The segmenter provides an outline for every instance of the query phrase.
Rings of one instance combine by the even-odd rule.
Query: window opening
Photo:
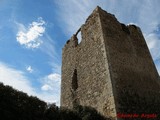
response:
[[[72,88],[75,92],[76,91],[78,87],[77,74],[77,70],[75,69],[73,74],[72,81]]]

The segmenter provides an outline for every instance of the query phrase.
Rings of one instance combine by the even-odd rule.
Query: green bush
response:
[[[77,106],[72,110],[70,110],[62,108],[57,107],[55,104],[48,105],[43,101],[42,101],[36,97],[30,96],[27,95],[27,94],[14,89],[13,88],[9,86],[4,86],[1,82],[0,84],[0,120],[108,120],[97,112],[96,110],[90,107]]]

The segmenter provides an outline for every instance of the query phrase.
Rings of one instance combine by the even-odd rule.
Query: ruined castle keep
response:
[[[160,84],[158,80],[159,76],[151,56],[148,48],[141,31],[140,28],[134,25],[125,25],[119,22],[115,17],[115,16],[103,10],[99,7],[97,7],[78,31],[77,33],[72,36],[70,40],[67,41],[63,49],[62,58],[62,71],[61,94],[61,106],[71,109],[78,104],[84,106],[89,106],[94,108],[102,114],[106,116],[111,117],[114,119],[120,119],[116,117],[118,113],[153,113],[158,114],[160,106]],[[79,31],[81,31],[82,41],[78,43],[77,35]]]

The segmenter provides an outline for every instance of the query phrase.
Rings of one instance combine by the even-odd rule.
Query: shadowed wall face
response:
[[[109,70],[111,75],[111,79],[113,87],[114,96],[116,101],[116,108],[117,112],[134,113],[152,113],[157,112],[157,106],[153,111],[152,106],[157,104],[160,99],[160,88],[158,78],[159,76],[153,61],[152,59],[148,48],[141,31],[140,28],[134,25],[125,26],[125,25],[118,22],[115,17],[111,16],[104,11],[100,11],[100,17],[102,26],[102,30],[104,35],[104,39],[105,45],[108,61],[110,68]],[[155,101],[155,104],[154,102],[150,101]]]
[[[77,35],[73,35],[63,48],[62,63],[62,73],[61,96],[61,106],[66,107],[71,109],[75,106],[79,104],[83,106],[90,106],[98,110],[102,114],[108,117],[116,118],[116,114],[120,112],[130,113],[135,112],[143,112],[144,108],[150,111],[155,108],[147,107],[151,105],[156,105],[160,99],[160,94],[159,92],[160,90],[158,78],[158,74],[142,34],[140,28],[134,25],[127,26],[118,22],[114,15],[110,14],[98,7],[93,11],[93,12],[88,18],[85,23],[81,28],[82,38],[81,42],[78,45],[78,40],[76,36]],[[151,100],[155,99],[156,96],[158,100],[151,104],[150,103]],[[142,106],[146,103],[146,107]]]

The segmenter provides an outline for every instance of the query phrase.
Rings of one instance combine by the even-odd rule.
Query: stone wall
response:
[[[114,100],[113,96],[109,70],[108,64],[106,56],[105,47],[100,20],[99,13],[99,8],[98,8],[93,11],[93,12],[89,17],[84,25],[82,25],[81,30],[82,38],[81,42],[77,45],[77,39],[75,35],[68,41],[63,49],[62,72],[62,78],[61,99],[61,106],[66,106],[64,107],[72,108],[75,102],[76,103],[85,106],[91,106],[96,109],[103,114],[105,113],[106,114],[110,116],[116,116]],[[72,86],[74,71],[75,69],[77,72],[77,81],[78,87],[75,91]]]
[[[110,14],[98,7],[97,7],[81,27],[82,40],[79,44],[76,35],[73,35],[63,48],[62,59],[62,73],[61,96],[61,106],[66,107],[72,109],[75,105],[79,104],[83,106],[90,106],[96,109],[105,116],[115,118],[116,120],[116,114],[123,112],[128,113],[144,111],[140,107],[146,108],[141,104],[146,104],[151,105],[149,102],[157,96],[160,96],[160,90],[158,78],[158,74],[142,34],[140,28],[134,25],[127,26],[118,22],[114,15]],[[148,108],[148,112],[152,109]],[[160,99],[157,97],[157,101]]]

